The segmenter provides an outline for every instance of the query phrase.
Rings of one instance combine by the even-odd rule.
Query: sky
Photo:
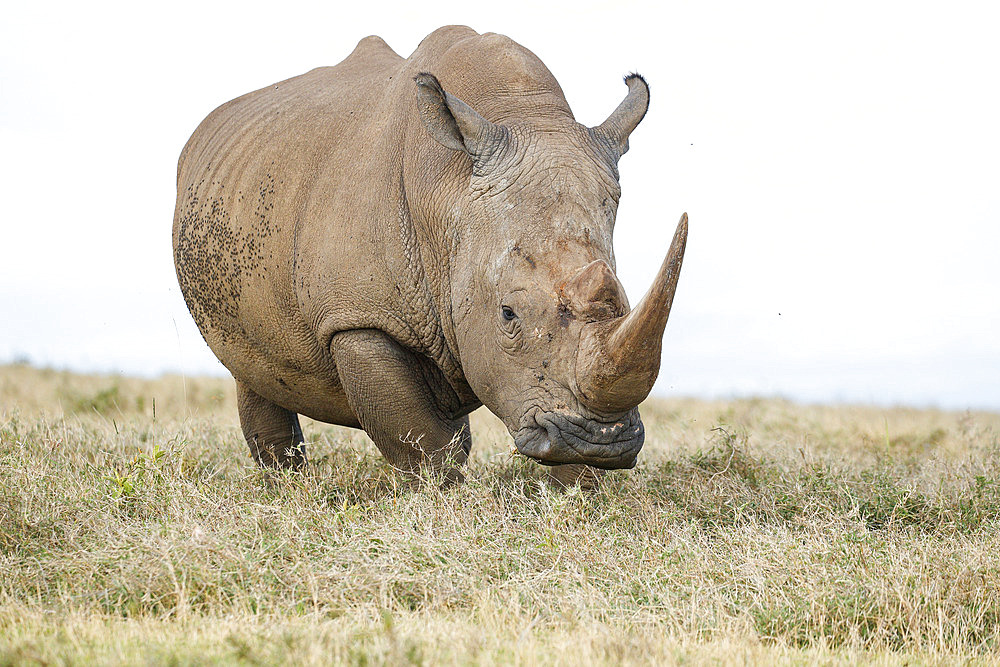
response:
[[[659,266],[681,212],[691,216],[688,250],[666,337],[656,396],[780,396],[800,401],[1000,409],[1000,84],[1000,5],[993,3],[851,2],[598,2],[411,3],[263,2],[218,3],[182,0],[169,3],[14,3],[4,11],[0,36],[0,362],[18,360],[76,370],[149,375],[225,373],[197,332],[176,286],[170,242],[177,155],[196,126],[215,106],[251,90],[343,59],[363,36],[377,33],[404,57],[435,27],[456,23],[508,35],[537,54],[559,81],[579,122],[597,126],[627,93],[621,76],[638,70],[651,85],[651,106],[620,164],[623,193],[614,236],[619,276],[633,304],[640,299]]]

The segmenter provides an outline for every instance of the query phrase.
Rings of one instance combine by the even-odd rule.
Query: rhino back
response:
[[[377,188],[380,168],[358,166],[358,139],[385,127],[385,83],[395,76],[404,61],[377,37],[365,38],[345,61],[334,67],[320,68],[248,94],[219,107],[203,121],[184,148],[178,166],[178,191],[173,230],[176,272],[186,303],[209,346],[233,374],[263,396],[292,410],[323,420],[351,425],[353,418],[342,395],[332,358],[316,331],[316,314],[303,308],[297,286],[297,237],[314,224],[308,217],[323,208],[324,241],[343,255],[337,269],[342,277],[352,274],[351,265],[372,252],[352,227],[357,205],[351,183],[365,171],[366,188]],[[348,186],[329,182],[331,162],[342,164],[340,179]],[[355,280],[349,294],[365,288]]]

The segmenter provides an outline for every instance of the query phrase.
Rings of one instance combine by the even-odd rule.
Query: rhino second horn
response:
[[[592,409],[608,413],[624,411],[636,406],[648,395],[658,375],[663,334],[669,315],[683,261],[688,229],[686,212],[680,220],[667,255],[652,285],[637,307],[625,316],[602,322],[589,323],[582,334],[577,363],[577,381],[581,401]]]

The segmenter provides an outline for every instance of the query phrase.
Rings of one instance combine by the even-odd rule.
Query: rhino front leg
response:
[[[564,464],[548,467],[549,480],[558,488],[567,488],[578,484],[584,490],[595,490],[600,488],[601,479],[607,471],[582,464]]]
[[[306,462],[303,436],[297,414],[275,404],[262,397],[237,380],[236,384],[238,409],[242,430],[250,448],[251,456],[264,467],[281,468],[301,468]]]
[[[384,333],[374,330],[354,330],[336,334],[331,344],[341,382],[349,404],[357,419],[381,452],[395,468],[415,477],[424,468],[445,473],[445,484],[462,481],[463,476],[458,467],[466,461],[471,445],[468,415],[455,417],[448,407],[451,390],[426,362],[408,351]]]

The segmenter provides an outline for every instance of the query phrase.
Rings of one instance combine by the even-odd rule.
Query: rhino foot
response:
[[[582,464],[564,464],[548,467],[549,482],[557,488],[565,489],[578,484],[583,490],[598,490],[606,470],[596,468]]]
[[[262,467],[300,469],[306,464],[304,440],[297,414],[275,404],[255,393],[237,379],[237,402],[242,430],[249,446],[251,455]]]

